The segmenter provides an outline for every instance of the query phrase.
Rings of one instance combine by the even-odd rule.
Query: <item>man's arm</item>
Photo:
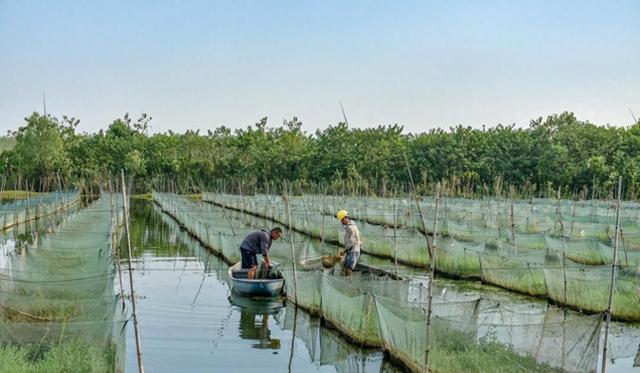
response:
[[[264,256],[263,254],[264,259],[265,267],[267,270],[271,267],[271,262],[269,257],[266,253]]]

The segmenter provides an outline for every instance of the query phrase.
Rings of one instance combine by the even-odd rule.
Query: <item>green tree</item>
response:
[[[18,128],[14,134],[16,141],[11,157],[17,171],[27,180],[31,180],[34,187],[38,189],[47,190],[58,174],[69,174],[69,162],[65,148],[65,141],[74,141],[72,139],[77,121],[64,117],[63,122],[59,122],[57,118],[50,116],[42,116],[34,112],[31,116],[25,119],[26,125]]]

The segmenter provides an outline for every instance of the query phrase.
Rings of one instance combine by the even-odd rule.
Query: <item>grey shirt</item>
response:
[[[240,245],[240,249],[248,252],[254,254],[258,254],[267,255],[272,243],[270,232],[266,230],[261,230],[250,234],[244,238]]]

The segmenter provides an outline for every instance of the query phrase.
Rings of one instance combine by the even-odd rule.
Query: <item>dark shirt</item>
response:
[[[245,237],[245,238],[240,245],[240,249],[248,252],[254,254],[258,254],[267,255],[272,243],[270,232],[266,230],[262,230],[260,231],[254,232]]]

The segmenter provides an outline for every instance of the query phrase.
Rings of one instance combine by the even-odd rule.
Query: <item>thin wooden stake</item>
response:
[[[290,352],[288,366],[288,371],[289,373],[293,372],[292,367],[292,363],[295,349],[295,345],[297,328],[297,317],[298,309],[297,305],[294,305],[294,322],[292,330],[292,339]]]
[[[427,243],[427,247],[429,255],[429,264],[430,276],[427,291],[427,297],[428,301],[427,308],[426,346],[425,351],[424,372],[429,373],[429,358],[430,348],[431,326],[432,304],[432,286],[435,275],[435,251],[430,241],[429,240],[425,221],[421,209],[417,195],[415,186],[409,164],[405,154],[404,156],[407,169],[409,174],[412,190],[419,215],[421,220],[425,238]],[[439,194],[440,183],[437,183],[437,194]]]
[[[286,207],[288,219],[288,225],[289,237],[291,253],[291,258],[293,270],[294,292],[294,301],[295,305],[294,314],[294,322],[293,335],[290,354],[289,362],[288,367],[288,371],[291,372],[293,355],[294,355],[296,327],[298,300],[297,277],[297,273],[295,255],[295,250],[293,240],[293,231],[291,227],[291,214],[289,200],[289,196],[287,190],[286,184],[285,182],[284,193],[284,199],[286,203]]]
[[[304,191],[303,193],[302,188],[300,188],[300,191],[302,199],[303,206],[305,217],[307,228],[307,232],[310,238],[311,237],[313,236],[309,220],[308,215],[306,201]]]
[[[617,272],[618,247],[619,235],[620,210],[622,181],[622,176],[619,177],[618,192],[618,202],[616,208],[616,219],[614,253],[611,274],[611,284],[608,301],[608,305],[606,313],[604,344],[602,364],[602,373],[606,373],[606,363],[608,351],[608,345],[609,329],[610,323],[616,282]]]
[[[393,209],[394,213],[393,232],[393,248],[394,268],[394,273],[397,277],[398,271],[397,250],[397,199],[394,195]]]
[[[435,206],[433,236],[433,245],[434,251],[437,250],[437,243],[436,243],[438,228],[438,212],[439,208],[440,190],[440,183],[438,182],[436,186]],[[445,200],[446,202],[446,197]]]
[[[512,237],[511,235],[512,240],[512,244],[516,254],[517,254],[516,235],[515,223],[514,210],[513,204],[513,200],[511,197],[510,206],[510,221],[511,229]]]
[[[114,206],[114,189],[112,186],[111,176],[110,174],[108,183],[109,189],[110,200],[111,208],[111,219],[112,223],[115,227],[115,231],[111,232],[110,237],[113,255],[118,259],[115,261],[118,272],[120,292],[122,305],[123,312],[126,306],[125,303],[124,290],[122,276],[122,271],[120,261],[120,255],[116,249],[116,242],[115,237],[118,233],[118,220],[117,215],[116,206]]]
[[[293,240],[293,231],[291,227],[291,213],[290,208],[289,197],[285,182],[284,193],[284,200],[285,200],[288,219],[288,226],[289,236],[291,255],[291,259],[293,271],[294,291],[294,302],[297,308],[298,301],[297,278],[297,273],[295,255],[295,250]]]
[[[123,204],[123,213],[128,253],[128,271],[129,275],[132,309],[136,342],[137,357],[139,370],[139,373],[144,373],[144,368],[142,356],[142,351],[136,307],[135,295],[132,271],[132,257],[131,242],[129,224],[129,219],[126,189],[126,184],[124,174],[124,170],[121,170]]]
[[[326,209],[327,211],[326,204],[326,187],[323,196],[322,209],[324,213],[322,213],[321,232],[321,250],[324,250],[325,233],[324,229],[325,221]]]

